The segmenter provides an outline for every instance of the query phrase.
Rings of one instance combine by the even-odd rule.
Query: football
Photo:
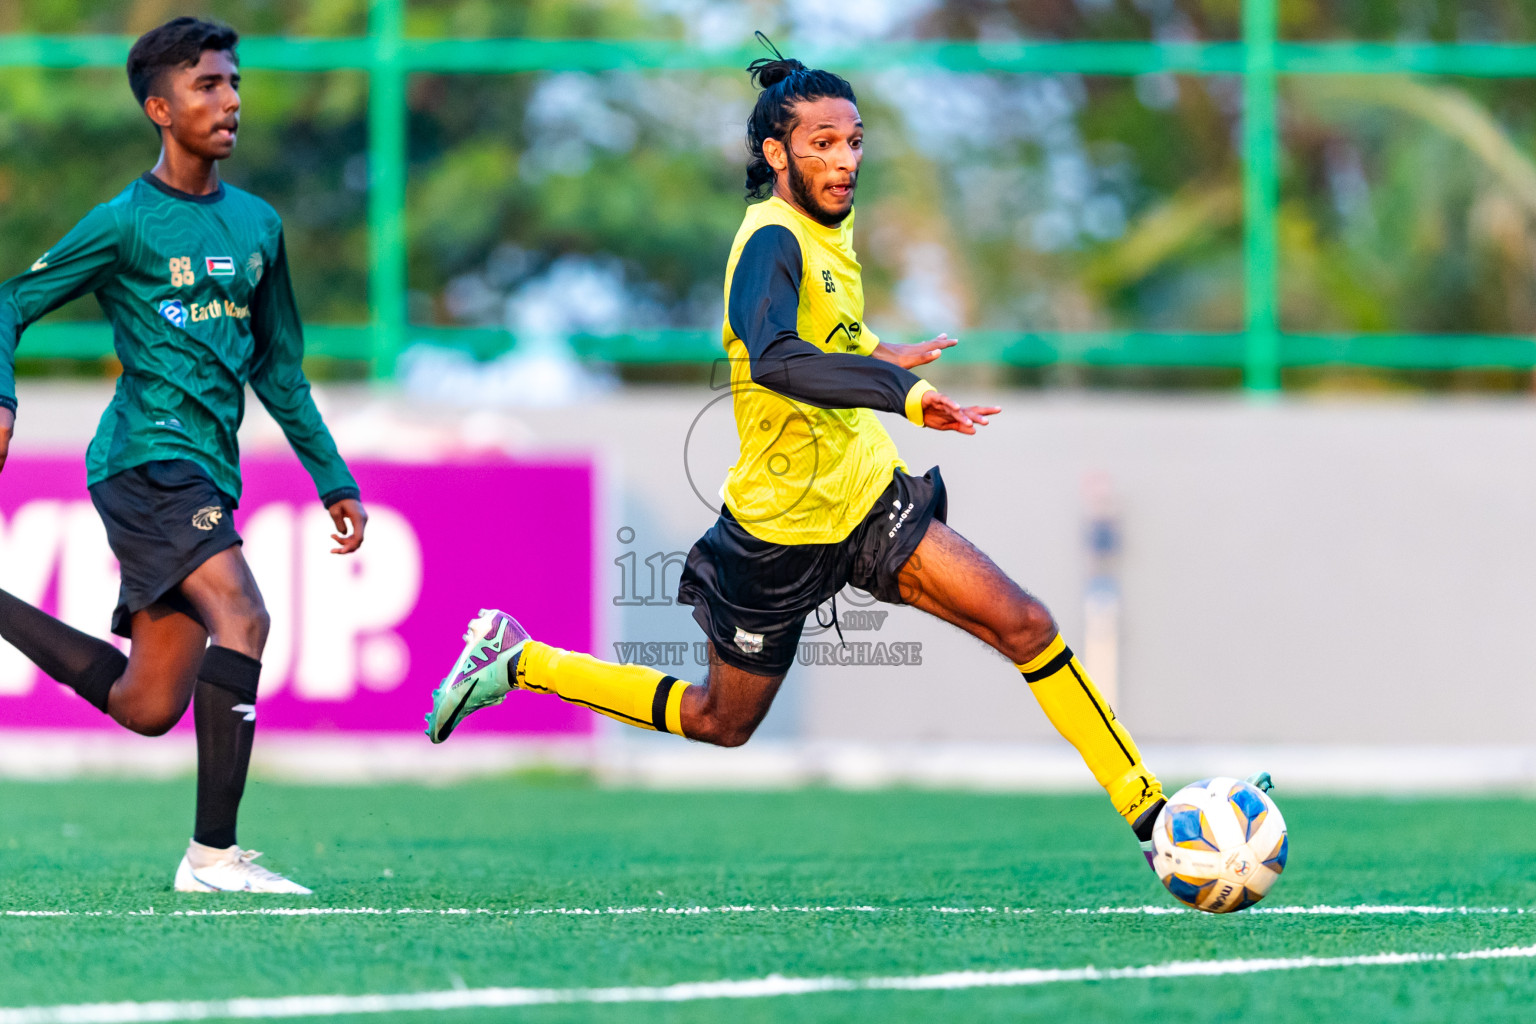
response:
[[[1268,794],[1247,781],[1219,776],[1188,785],[1170,797],[1153,828],[1154,867],[1161,881],[1176,898],[1191,907],[1214,914],[1247,909],[1263,898],[1284,869],[1288,853],[1287,829],[1280,811]]]

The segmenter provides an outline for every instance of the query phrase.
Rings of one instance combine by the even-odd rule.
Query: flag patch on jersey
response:
[[[208,275],[215,277],[233,277],[235,273],[235,267],[234,260],[229,257],[206,257],[205,261]]]

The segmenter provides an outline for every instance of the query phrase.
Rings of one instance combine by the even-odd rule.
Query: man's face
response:
[[[796,120],[787,142],[787,167],[780,174],[780,180],[796,203],[813,219],[827,226],[836,226],[846,218],[853,208],[857,176],[863,156],[862,141],[864,127],[853,102],[839,98],[822,98],[801,103],[796,106]]]
[[[229,156],[235,147],[240,118],[239,71],[231,53],[227,51],[205,50],[195,65],[176,69],[164,75],[160,88],[146,102],[146,111],[154,122],[164,128],[181,147],[204,159],[220,160]]]

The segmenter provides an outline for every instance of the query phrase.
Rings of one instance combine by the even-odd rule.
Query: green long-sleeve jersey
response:
[[[303,336],[289,273],[280,218],[269,203],[227,184],[206,197],[180,193],[147,173],[110,201],[95,208],[27,271],[0,286],[0,405],[16,410],[14,359],[21,332],[44,314],[84,294],[94,293],[110,323],[123,371],[87,454],[88,485],[127,469],[154,460],[188,459],[202,466],[221,490],[238,500],[241,494],[237,432],[243,418],[247,382],[280,426],[327,505],[360,493],[315,405],[302,369]]]

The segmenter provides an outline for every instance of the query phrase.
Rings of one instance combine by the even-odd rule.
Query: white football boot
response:
[[[242,892],[311,895],[312,890],[252,862],[262,853],[233,846],[222,850],[192,841],[176,872],[174,889],[179,892]]]

